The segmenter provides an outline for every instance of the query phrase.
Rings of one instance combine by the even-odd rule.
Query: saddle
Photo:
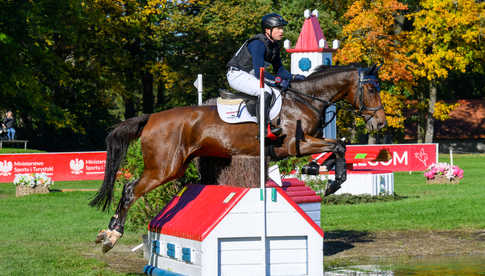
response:
[[[257,123],[256,112],[258,97],[254,96],[250,96],[239,92],[234,92],[223,89],[219,89],[220,96],[216,102],[218,114],[222,121],[229,123],[243,123],[250,122]],[[279,91],[275,90],[270,103],[270,112],[269,116],[271,120],[277,117],[281,109],[282,99]]]
[[[245,104],[248,111],[251,116],[256,116],[256,108],[258,100],[259,100],[257,96],[252,96],[233,90],[232,91],[225,89],[219,89],[219,96],[224,100],[235,100],[239,99],[243,101]],[[271,109],[274,105],[276,102],[276,96],[274,92],[271,99],[271,103],[269,107]]]

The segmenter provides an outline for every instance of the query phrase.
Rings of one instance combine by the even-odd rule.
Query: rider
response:
[[[259,75],[260,67],[265,67],[265,62],[272,64],[275,76],[265,71],[264,74],[265,83],[264,87],[265,93],[265,112],[264,116],[265,124],[265,135],[267,138],[274,139],[281,133],[281,128],[274,127],[270,124],[269,113],[272,95],[272,87],[279,87],[284,90],[288,89],[291,80],[301,80],[305,77],[301,75],[291,75],[284,67],[281,62],[279,42],[282,40],[284,31],[283,27],[289,23],[281,16],[275,13],[272,13],[264,15],[261,22],[262,33],[255,35],[244,43],[228,63],[228,69],[227,78],[230,86],[234,89],[252,96],[260,96]],[[259,99],[256,110],[259,124]]]

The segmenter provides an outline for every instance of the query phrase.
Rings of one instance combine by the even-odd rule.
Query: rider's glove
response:
[[[283,91],[287,90],[290,84],[290,81],[286,79],[282,79],[281,77],[277,77],[275,78],[275,82]]]
[[[294,74],[293,76],[292,74],[292,80],[296,81],[300,81],[305,79],[305,76],[303,75],[298,74]]]

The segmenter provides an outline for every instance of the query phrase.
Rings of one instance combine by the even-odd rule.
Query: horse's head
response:
[[[354,108],[358,109],[358,113],[363,116],[366,123],[366,126],[370,131],[379,130],[387,125],[386,117],[381,102],[379,81],[377,75],[379,67],[374,66],[369,69],[365,68],[365,69],[360,68],[357,70],[358,74],[358,81],[357,83],[349,94],[350,98],[352,98]]]
[[[318,98],[321,102],[334,102],[343,99],[352,104],[354,108],[358,110],[359,115],[363,116],[368,129],[372,131],[381,129],[387,125],[385,114],[381,103],[380,94],[379,81],[377,77],[378,68],[374,67],[367,69],[360,68],[353,66],[327,66],[323,65],[316,68],[305,80],[292,82],[290,91],[299,91],[311,99]],[[326,105],[324,103],[320,103],[321,107]]]

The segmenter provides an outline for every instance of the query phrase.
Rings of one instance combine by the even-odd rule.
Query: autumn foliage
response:
[[[472,0],[425,0],[421,2],[421,9],[407,16],[414,21],[414,29],[410,32],[406,45],[409,49],[410,57],[416,65],[413,69],[413,74],[418,78],[425,78],[429,80],[438,80],[447,78],[450,71],[456,71],[465,72],[468,66],[475,61],[484,59],[483,43],[485,31],[484,16],[485,3]]]
[[[335,61],[342,64],[357,63],[363,63],[368,65],[377,64],[383,64],[379,74],[380,79],[387,81],[392,81],[396,83],[402,80],[408,81],[412,81],[412,75],[410,69],[413,65],[408,58],[407,51],[401,44],[405,39],[405,34],[394,34],[394,21],[395,15],[407,10],[407,6],[396,0],[386,0],[370,1],[360,0],[354,2],[345,14],[345,18],[350,21],[342,29],[343,46],[338,52],[335,57]]]

